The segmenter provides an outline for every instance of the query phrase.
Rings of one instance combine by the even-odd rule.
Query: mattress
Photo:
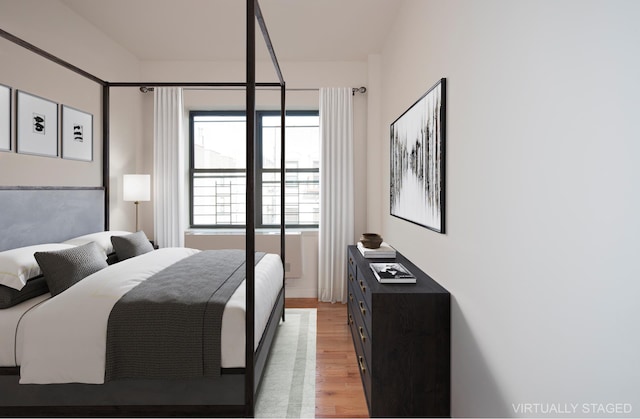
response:
[[[38,303],[30,299],[29,306],[9,313],[0,313],[0,324],[4,327],[2,337],[12,334],[17,337],[17,345],[3,344],[3,359],[15,359],[5,366],[21,365],[21,383],[64,383],[73,382],[99,384],[104,382],[106,327],[109,312],[119,298],[139,283],[165,267],[197,252],[195,249],[169,248],[154,251],[110,266],[93,274],[54,298],[47,299],[43,296]],[[245,302],[246,288],[244,280],[225,306],[222,322],[222,332],[221,363],[223,368],[243,368],[245,360]],[[255,286],[256,299],[255,308],[255,343],[257,348],[282,285],[283,270],[279,255],[268,254],[256,265]],[[14,354],[10,346],[14,346],[18,352]]]

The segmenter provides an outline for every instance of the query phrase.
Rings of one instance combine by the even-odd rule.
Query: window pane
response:
[[[320,151],[319,116],[297,115],[288,115],[285,120],[286,126],[286,168],[319,168]],[[280,116],[263,116],[262,140],[263,144],[263,168],[280,168],[280,145],[281,134],[280,129]]]
[[[285,199],[286,210],[285,215],[285,223],[295,225],[319,225],[319,172],[295,172],[287,171],[285,187],[286,192]],[[264,225],[280,225],[280,172],[265,172],[263,176],[263,193],[262,212]]]
[[[262,178],[262,224],[267,225],[280,225],[280,172],[264,172]]]
[[[193,181],[193,225],[244,225],[246,218],[246,181],[244,173],[209,172],[207,173],[195,173]]]
[[[281,131],[279,126],[276,128],[263,127],[262,131],[263,157],[263,167],[273,169],[280,168],[281,146],[280,148]],[[286,140],[287,144],[289,143],[288,138]]]
[[[209,116],[193,116],[193,134],[194,168],[199,169],[215,168],[219,169],[246,168],[246,119],[244,115],[213,115]]]

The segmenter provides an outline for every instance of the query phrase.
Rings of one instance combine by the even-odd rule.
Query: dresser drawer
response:
[[[368,405],[371,406],[371,371],[369,367],[369,359],[365,353],[359,334],[358,327],[363,327],[358,325],[357,320],[359,316],[356,312],[352,311],[357,309],[349,304],[348,316],[349,314],[349,324],[356,354],[357,363],[364,389]]]
[[[357,273],[357,265],[355,261],[354,257],[351,252],[352,251],[348,251],[348,267],[354,271],[354,274]]]
[[[356,291],[356,275],[355,271],[350,268],[349,266],[348,270],[347,274],[348,274],[347,280],[348,288],[350,292],[353,291],[354,297],[358,297],[358,293]]]
[[[369,336],[371,336],[372,318],[372,313],[371,308],[368,304],[363,294],[363,290],[357,282],[349,280],[348,289],[348,298],[350,303],[352,303],[354,311],[354,315],[358,315],[362,320],[360,323],[365,325]]]
[[[349,319],[351,325],[353,323],[352,335],[354,340],[358,341],[362,347],[365,359],[367,360],[367,365],[371,366],[372,352],[372,340],[361,313],[359,307],[354,306],[350,306]]]
[[[368,272],[365,275],[364,268],[358,270],[356,275],[355,284],[358,288],[360,292],[362,299],[366,302],[367,306],[371,308],[372,300],[372,294],[370,285],[368,283],[368,278],[367,280]],[[367,265],[367,269],[371,270]]]
[[[349,260],[354,260],[353,264],[349,263],[349,267],[354,267],[349,274],[354,276],[348,278],[348,282],[357,286],[360,296],[366,303],[369,308],[371,308],[372,296],[371,288],[368,282],[372,276],[372,273],[369,267],[369,260],[365,258],[365,263],[358,263],[354,261],[362,258],[357,249],[355,250],[349,251],[348,256]]]

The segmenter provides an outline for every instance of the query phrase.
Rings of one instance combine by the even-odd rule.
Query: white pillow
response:
[[[0,252],[0,284],[4,285],[13,289],[20,290],[24,287],[28,280],[41,274],[40,268],[33,254],[38,251],[54,251],[76,247],[70,244],[49,243],[18,248]]]
[[[105,252],[105,255],[108,255],[114,252],[113,246],[111,240],[111,236],[121,236],[131,234],[131,232],[127,231],[102,231],[81,236],[62,242],[68,244],[79,246],[86,244],[93,241]]]

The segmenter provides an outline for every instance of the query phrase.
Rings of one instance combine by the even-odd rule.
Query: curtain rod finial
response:
[[[358,88],[352,88],[352,95],[355,95],[356,92],[361,93],[365,93],[367,91],[366,87],[362,86]]]

